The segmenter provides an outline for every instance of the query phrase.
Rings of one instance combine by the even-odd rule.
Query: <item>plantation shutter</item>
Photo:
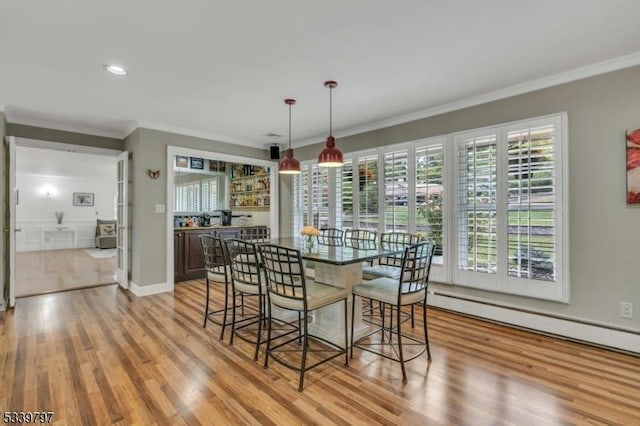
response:
[[[359,192],[359,205],[358,228],[363,229],[378,231],[379,222],[378,199],[378,154],[361,157],[358,160],[358,184],[357,189]]]
[[[496,133],[491,135],[465,137],[458,141],[457,148],[457,170],[458,174],[457,207],[457,243],[458,247],[457,264],[460,270],[479,272],[490,274],[495,274],[497,270],[497,140]]]
[[[309,175],[309,166],[301,166],[301,173],[293,177],[293,195],[294,207],[292,236],[298,236],[300,231],[304,226],[310,225],[309,220],[309,195],[308,191]]]
[[[556,177],[555,173],[556,165],[554,125],[544,125],[536,127],[507,131],[507,150],[508,170],[507,174],[508,194],[507,208],[508,222],[507,240],[509,257],[508,262],[508,276],[550,281],[556,281]]]
[[[354,229],[354,215],[353,170],[353,164],[352,160],[345,160],[342,168],[336,170],[336,227],[340,229]]]
[[[402,231],[406,232],[408,229],[408,203],[409,191],[408,172],[407,149],[384,153],[384,219],[385,231]]]
[[[329,169],[325,167],[319,167],[315,164],[311,166],[311,205],[312,219],[310,224],[320,229],[328,227],[329,223],[329,199],[328,190],[329,192],[328,177]]]
[[[444,147],[441,143],[416,148],[415,153],[415,220],[416,232],[425,238],[436,243],[436,251],[434,259],[434,263],[440,263],[444,247],[443,229],[444,197]]]

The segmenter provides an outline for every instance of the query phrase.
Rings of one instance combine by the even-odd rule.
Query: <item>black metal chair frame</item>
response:
[[[336,228],[324,228],[320,230],[320,234],[317,238],[318,244],[328,246],[343,246],[343,237],[344,231]]]
[[[405,248],[418,243],[420,239],[417,235],[401,232],[393,231],[391,232],[386,232],[381,234],[380,239],[380,244],[383,249],[392,249]],[[400,267],[403,259],[397,255],[392,255],[390,256],[385,256],[378,259],[378,264],[381,265]]]
[[[345,354],[345,367],[349,364],[348,349],[348,330],[345,326],[345,345],[344,349],[323,338],[309,334],[308,325],[308,317],[311,312],[308,308],[307,285],[302,259],[298,250],[272,244],[261,244],[259,249],[265,272],[269,297],[267,305],[268,313],[268,336],[264,368],[268,368],[269,358],[288,368],[299,372],[299,381],[298,392],[303,390],[305,372],[312,369],[341,355]],[[298,329],[299,335],[288,339],[272,346],[272,305],[285,309],[298,311]],[[295,366],[278,355],[280,353],[291,353],[294,352],[301,352],[301,366]],[[293,309],[289,306],[280,306],[273,300],[276,296],[284,300],[302,304],[302,310]],[[309,366],[307,364],[307,356],[309,352],[318,353],[332,353]],[[309,339],[314,339],[327,345],[330,349],[309,349]],[[343,299],[345,325],[347,325],[347,298]],[[299,349],[291,349],[291,343],[297,340]],[[294,321],[287,323],[294,327]],[[326,306],[336,301],[321,306]]]
[[[266,320],[265,311],[267,294],[263,290],[264,278],[257,247],[253,242],[236,239],[226,239],[224,244],[230,264],[230,274],[233,296],[241,295],[243,307],[242,312],[242,319],[237,320],[237,312],[236,297],[233,297],[232,310],[232,323],[230,345],[233,345],[235,336],[255,345],[254,361],[258,359],[260,345],[267,340],[262,340],[263,324]],[[255,314],[245,316],[244,307],[244,296],[257,297],[257,309],[247,305],[247,308],[253,310]],[[253,339],[239,331],[257,324],[257,338]],[[243,288],[252,290],[243,291]]]
[[[415,244],[419,243],[420,237],[414,234],[395,231],[382,233],[380,236],[380,244],[383,249],[394,249],[394,250],[408,247]],[[378,265],[387,266],[397,268],[399,273],[402,262],[402,257],[397,255],[392,255],[388,256],[384,256],[378,259]],[[410,317],[412,328],[415,327],[414,308],[412,304]],[[384,305],[380,304],[380,315],[384,316]],[[371,302],[370,307],[370,312],[372,312],[373,307]],[[382,274],[379,276],[386,276],[388,275]]]
[[[360,229],[354,229],[350,230],[344,230],[344,246],[353,248],[358,249],[376,249],[378,245],[377,241],[378,239],[377,232],[375,231]]]
[[[383,314],[381,323],[368,322],[378,327],[355,341],[353,336],[354,330],[354,314],[352,311],[351,340],[350,356],[353,357],[353,351],[354,347],[373,353],[400,363],[402,371],[403,383],[407,382],[405,363],[419,357],[426,351],[428,360],[431,360],[431,356],[428,337],[427,306],[428,280],[435,247],[434,242],[427,241],[407,247],[402,258],[401,273],[398,283],[398,296],[396,304],[384,303],[390,310],[390,318],[395,318],[395,327],[391,320],[389,325],[385,324],[385,314]],[[423,299],[419,302],[423,309],[424,341],[402,333],[402,326],[409,314],[402,311],[402,307],[409,305],[413,306],[415,302],[402,303],[403,298],[420,292],[424,293]],[[403,345],[423,345],[422,349],[412,356],[405,359],[403,351]],[[384,345],[390,346],[395,357],[371,348]],[[380,342],[365,342],[368,338],[380,332]],[[354,287],[352,297],[355,305],[357,288]],[[393,343],[393,334],[397,339],[396,348]],[[403,343],[403,339],[408,339],[412,343]],[[379,299],[367,298],[377,301],[383,303]],[[411,313],[413,317],[413,308]]]
[[[257,243],[265,243],[270,241],[271,237],[270,228],[266,227],[252,227],[250,228],[241,228],[240,239]]]
[[[205,328],[208,320],[222,327],[220,337],[221,341],[224,337],[225,330],[228,325],[227,318],[233,308],[229,307],[230,276],[229,271],[229,261],[224,244],[223,239],[217,236],[207,235],[202,235],[199,237],[201,245],[205,268],[206,294],[203,328]],[[209,307],[210,303],[210,287],[211,283],[210,274],[218,275],[223,277],[224,293],[224,307],[221,309],[210,311]],[[216,318],[222,315],[222,321]]]

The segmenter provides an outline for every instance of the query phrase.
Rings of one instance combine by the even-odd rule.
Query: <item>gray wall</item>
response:
[[[166,283],[166,215],[172,213],[172,206],[168,205],[166,194],[166,179],[167,149],[168,145],[213,152],[225,153],[257,159],[268,159],[268,151],[188,136],[140,128],[125,139],[125,149],[132,153],[133,172],[129,177],[132,186],[130,199],[133,212],[131,223],[132,257],[131,281],[139,286]],[[147,169],[160,170],[160,179],[151,180],[146,173]],[[156,204],[165,204],[166,214],[155,214],[154,209]]]
[[[482,298],[499,304],[510,305],[544,313],[576,318],[640,331],[640,249],[640,209],[626,206],[624,129],[640,127],[640,67],[634,67],[448,113],[349,137],[337,139],[337,145],[344,153],[512,121],[565,111],[568,113],[569,131],[570,275],[570,304],[563,304],[494,293],[447,285],[434,285],[435,288],[466,297]],[[314,158],[321,149],[322,143],[296,149],[296,158],[302,160]],[[619,301],[633,301],[636,317],[632,320],[619,318]],[[291,216],[282,219],[284,223],[291,223]],[[290,205],[290,200],[283,200],[281,205]]]
[[[38,127],[12,123],[7,123],[7,134],[17,137],[27,138],[37,140],[66,143],[94,147],[119,150],[123,150],[123,141],[119,139],[73,132]]]
[[[6,131],[6,122],[4,113],[0,110],[0,139],[2,146],[0,149],[0,163],[2,166],[2,173],[0,173],[0,200],[2,200],[2,210],[0,213],[0,229],[4,229],[8,227],[9,211],[9,206],[7,202],[8,198],[8,159],[6,155],[5,141]],[[8,262],[8,233],[3,232],[0,238],[0,272],[0,306],[5,307],[8,300],[8,286],[9,272],[6,266]]]

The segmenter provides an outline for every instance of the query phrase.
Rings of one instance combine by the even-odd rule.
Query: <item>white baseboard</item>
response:
[[[598,345],[619,349],[640,354],[640,333],[580,322],[566,319],[528,312],[524,312],[513,308],[493,305],[467,299],[437,291],[435,291],[428,296],[429,305],[445,309],[538,331]]]
[[[161,293],[173,291],[173,286],[169,283],[160,283],[141,286],[129,280],[129,289],[135,296],[142,297]]]

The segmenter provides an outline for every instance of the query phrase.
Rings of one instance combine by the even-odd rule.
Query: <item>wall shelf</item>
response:
[[[269,209],[271,195],[270,186],[270,176],[268,170],[260,167],[257,171],[253,166],[241,165],[237,165],[236,169],[232,169],[232,174],[236,172],[244,175],[229,177],[229,208],[236,210],[239,209]]]

